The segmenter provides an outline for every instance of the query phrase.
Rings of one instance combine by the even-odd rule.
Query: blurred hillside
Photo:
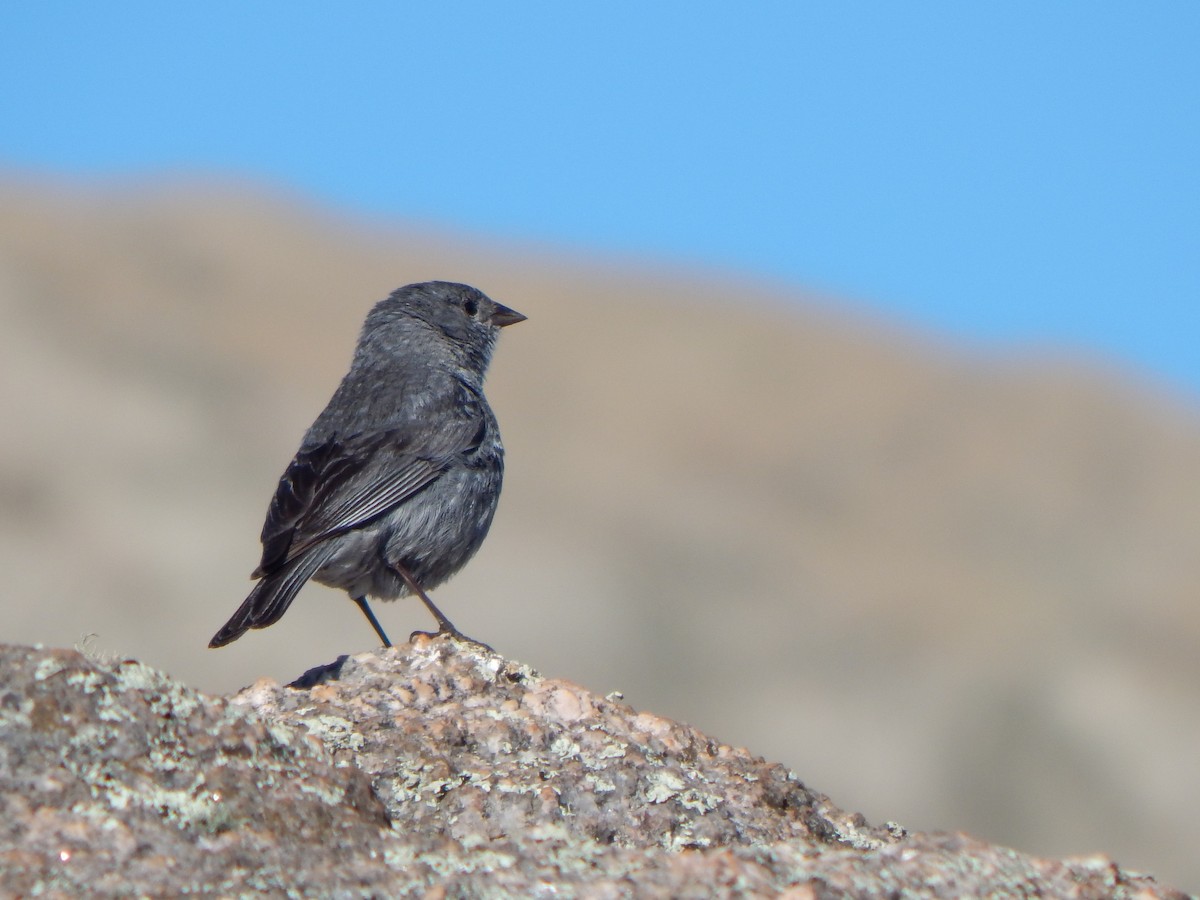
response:
[[[433,278],[469,281],[530,318],[502,335],[488,386],[509,449],[506,488],[492,535],[471,567],[435,595],[454,622],[511,657],[674,718],[783,761],[842,806],[919,829],[957,828],[1047,856],[1103,850],[1182,886],[1200,889],[1200,763],[1200,526],[1200,412],[1111,371],[1045,354],[984,358],[809,298],[719,275],[662,271],[347,219],[299,201],[235,185],[197,182],[99,189],[10,178],[0,182],[0,639],[70,646],[87,637],[100,651],[136,656],[210,692],[226,692],[265,676],[282,679],[373,643],[372,632],[343,594],[309,585],[281,623],[218,652],[204,646],[248,591],[263,514],[277,477],[344,370],[365,311],[398,284]],[[419,603],[376,606],[393,635],[431,626]]]

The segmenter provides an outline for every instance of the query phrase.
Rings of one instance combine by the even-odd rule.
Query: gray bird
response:
[[[261,580],[208,646],[225,646],[252,628],[263,628],[278,621],[308,579],[346,590],[387,647],[391,644],[367,602],[368,596],[386,600],[416,594],[433,614],[442,633],[464,638],[425,593],[454,575],[478,550],[490,527],[501,490],[503,451],[496,419],[483,394],[483,380],[500,328],[527,318],[469,286],[446,282],[430,282],[402,287],[374,307],[366,318],[349,371],[308,432],[276,488],[262,532],[263,558],[252,576]]]

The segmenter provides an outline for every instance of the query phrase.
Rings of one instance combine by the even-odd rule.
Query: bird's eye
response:
[[[469,316],[474,317],[478,312],[478,304],[476,300],[471,298],[469,298],[464,301],[463,308]]]

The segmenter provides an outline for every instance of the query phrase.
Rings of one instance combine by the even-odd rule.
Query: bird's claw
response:
[[[411,633],[409,637],[410,643],[415,641],[420,636],[431,640],[444,637],[459,643],[466,643],[475,645],[491,653],[497,652],[490,645],[470,637],[453,628],[442,628],[435,632],[431,632],[418,630]]]

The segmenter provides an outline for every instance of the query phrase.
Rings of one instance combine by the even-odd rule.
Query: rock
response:
[[[73,651],[0,647],[7,680],[0,694],[0,866],[5,893],[21,895],[233,895],[255,893],[334,896],[690,896],[1129,897],[1184,897],[1101,857],[1058,861],[1035,858],[958,834],[908,834],[898,825],[872,826],[803,784],[793,773],[689,728],[553,679],[473,645],[421,638],[411,644],[340,659],[287,687],[263,680],[231,698],[206,697],[137,662],[96,663]]]

